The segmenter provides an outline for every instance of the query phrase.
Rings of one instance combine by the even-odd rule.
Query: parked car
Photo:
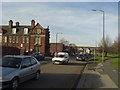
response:
[[[66,65],[69,61],[69,54],[65,52],[60,52],[57,54],[58,55],[52,58],[52,63],[55,64],[65,64],[66,62]]]
[[[83,54],[76,56],[76,60],[85,60],[86,58],[87,57]]]
[[[44,55],[43,55],[39,53],[33,53],[32,56],[36,58],[38,61],[43,60],[45,59]]]
[[[19,84],[25,81],[33,78],[38,79],[39,79],[40,75],[40,64],[34,57],[30,56],[22,56],[6,55],[8,56],[3,56],[5,57],[1,58],[0,63],[1,61],[0,66],[0,72],[1,70],[0,79],[0,83],[2,83],[2,86],[1,84],[0,88],[10,88],[14,89],[18,88]]]

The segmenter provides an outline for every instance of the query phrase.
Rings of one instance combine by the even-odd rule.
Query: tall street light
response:
[[[102,52],[102,63],[104,60],[104,43],[105,39],[104,41],[105,29],[105,12],[102,10],[98,10],[94,9],[91,11],[98,11],[102,12],[103,16],[103,39]]]
[[[95,42],[95,47],[93,53],[94,51],[94,64],[95,62],[95,58],[97,47],[97,41],[93,40],[91,41]]]
[[[63,34],[61,33],[56,33],[56,55],[58,51],[57,47],[57,44],[58,34]]]

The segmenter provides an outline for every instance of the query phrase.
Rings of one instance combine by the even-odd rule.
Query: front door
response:
[[[37,46],[37,44],[34,48],[35,52],[40,52],[40,46]]]

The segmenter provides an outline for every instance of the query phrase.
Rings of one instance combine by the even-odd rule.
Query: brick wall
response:
[[[0,46],[0,52],[2,52],[2,56],[7,55],[20,55],[20,49],[19,49],[16,47],[3,46]]]
[[[55,51],[56,53],[56,43],[50,43],[50,52],[52,56]],[[63,51],[65,47],[64,48],[64,44],[60,43],[57,43],[57,51],[59,52]]]

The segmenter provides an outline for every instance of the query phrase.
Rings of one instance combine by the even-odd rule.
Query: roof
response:
[[[16,34],[15,35],[23,35],[24,29],[24,28],[28,28],[28,34],[27,35],[31,34],[32,31],[38,26],[40,26],[42,30],[49,30],[48,26],[47,28],[43,28],[38,22],[34,27],[33,29],[30,25],[26,25],[12,26],[13,27],[11,28],[10,29],[8,25],[1,26],[0,30],[2,30],[4,35],[14,35],[11,33],[12,31],[12,28],[15,28],[16,28]]]
[[[24,28],[28,28],[28,33],[32,30],[30,26],[14,26],[11,28],[16,28],[16,35],[23,35]],[[9,26],[2,26],[3,33],[4,35],[8,35],[12,34],[11,31],[12,33],[12,29],[10,28],[9,27]]]

